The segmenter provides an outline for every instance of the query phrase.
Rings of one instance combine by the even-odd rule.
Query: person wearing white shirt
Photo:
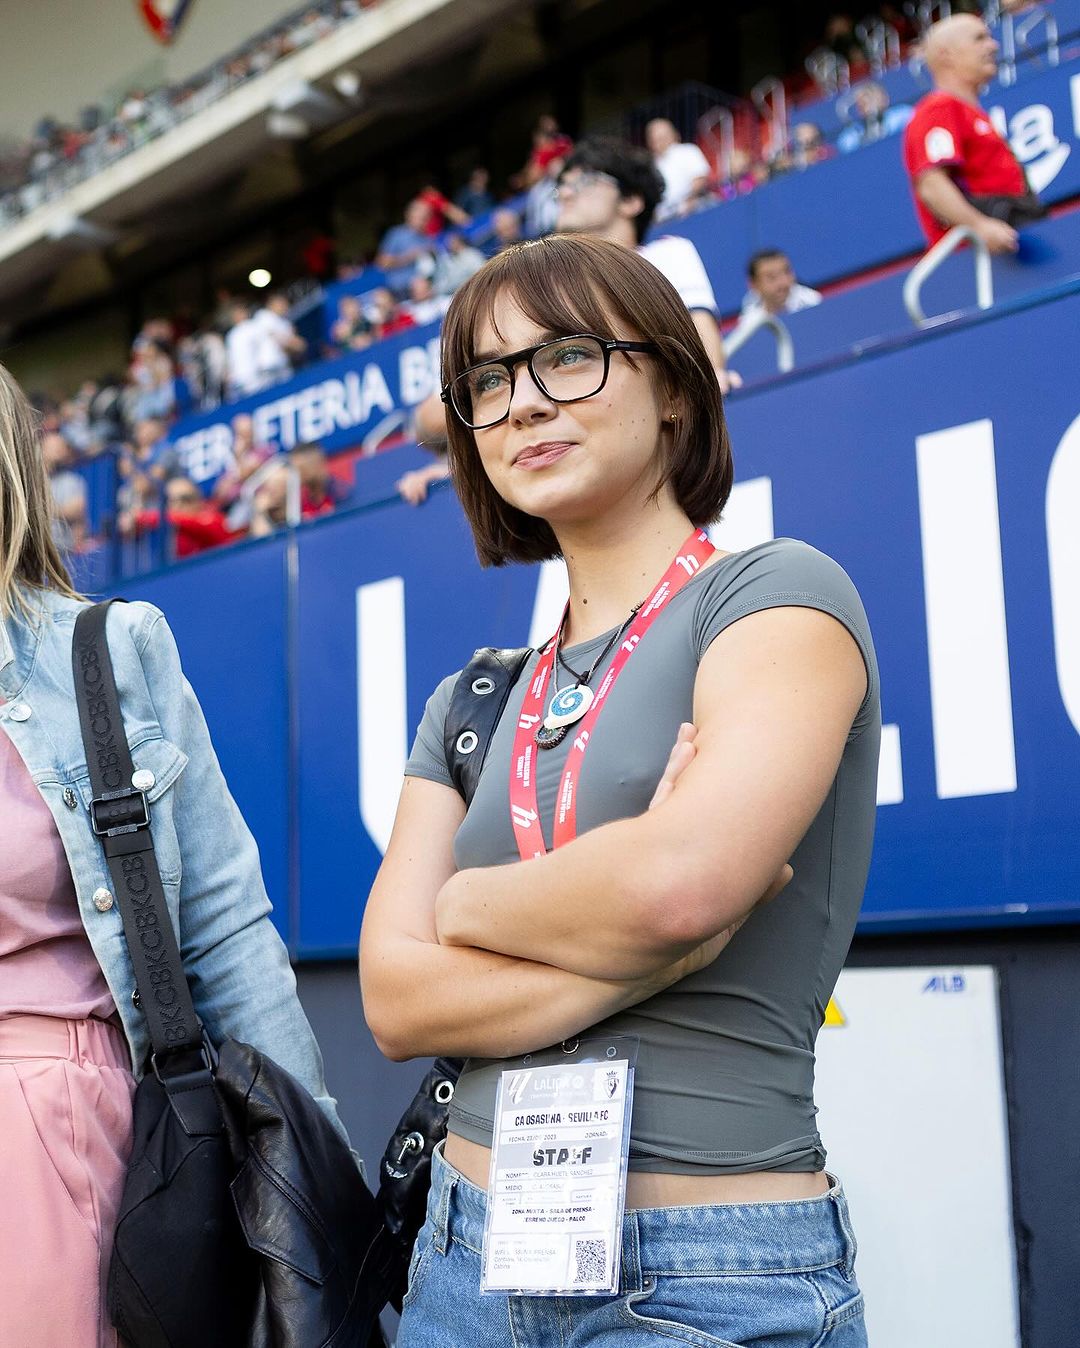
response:
[[[688,213],[707,196],[711,170],[708,160],[696,144],[681,141],[675,126],[669,120],[660,118],[649,122],[645,130],[645,139],[655,165],[664,180],[664,194],[656,212],[657,221]]]
[[[239,302],[231,310],[232,325],[225,336],[225,342],[228,395],[230,399],[241,398],[258,391],[263,386],[260,380],[260,352],[262,338],[259,326],[254,320],[247,305]]]
[[[288,317],[289,303],[286,296],[279,293],[268,297],[265,307],[258,311],[251,320],[256,326],[258,334],[257,361],[261,388],[288,378],[292,372],[295,361],[306,350],[306,342],[297,334],[294,326]]]
[[[780,249],[764,249],[755,253],[749,260],[747,270],[749,288],[742,304],[742,312],[746,314],[762,309],[771,314],[789,314],[821,304],[823,297],[820,292],[798,283],[789,257]]]
[[[741,385],[739,375],[727,369],[714,293],[700,256],[692,241],[678,236],[664,236],[645,244],[644,237],[664,192],[663,179],[646,152],[613,138],[596,136],[581,140],[568,158],[559,178],[557,232],[580,232],[637,249],[671,280],[690,312],[724,393]]]

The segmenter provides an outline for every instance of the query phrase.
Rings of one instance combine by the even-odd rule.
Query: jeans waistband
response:
[[[28,1013],[0,1017],[0,1059],[31,1059],[48,1058],[65,1059],[75,1063],[130,1069],[130,1057],[123,1031],[115,1024],[95,1018],[73,1019]]]
[[[649,1274],[694,1275],[801,1272],[838,1266],[851,1278],[856,1254],[856,1243],[841,1183],[830,1175],[831,1187],[824,1195],[808,1199],[744,1204],[724,1204],[627,1210],[623,1218],[622,1281],[624,1291],[642,1290]],[[434,1153],[428,1215],[434,1226],[434,1244],[444,1254],[452,1238],[478,1254],[482,1248],[487,1196],[443,1159],[441,1146]]]

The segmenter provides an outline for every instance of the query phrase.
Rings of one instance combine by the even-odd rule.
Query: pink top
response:
[[[76,1019],[95,1017],[106,1019],[115,1014],[116,1007],[83,927],[70,868],[52,816],[15,747],[5,733],[0,730],[0,1016],[27,1012]]]

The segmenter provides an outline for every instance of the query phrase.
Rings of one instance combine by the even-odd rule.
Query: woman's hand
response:
[[[697,727],[691,723],[685,722],[680,725],[675,743],[672,749],[664,771],[648,807],[651,810],[664,802],[671,794],[678,779],[693,760],[696,753],[695,740],[697,733]]]
[[[658,971],[650,977],[659,991],[712,963],[718,956],[749,917],[748,912],[743,918],[727,927],[680,959]],[[685,721],[680,727],[664,771],[649,806],[651,811],[670,797],[678,780],[696,756],[697,726]],[[793,869],[785,863],[768,889],[754,906],[770,901],[778,895],[793,877]]]

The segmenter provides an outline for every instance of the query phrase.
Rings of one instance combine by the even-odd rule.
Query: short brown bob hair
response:
[[[633,337],[657,344],[658,354],[644,359],[655,362],[662,392],[672,399],[678,410],[670,461],[656,491],[670,481],[677,501],[695,526],[701,527],[718,518],[729,496],[733,478],[732,455],[716,376],[692,320],[677,291],[656,267],[632,250],[606,241],[566,233],[511,247],[497,255],[459,289],[449,309],[442,332],[442,386],[475,362],[477,337],[484,320],[492,322],[496,297],[509,290],[525,315],[546,332],[570,335],[586,332],[613,338],[613,319]],[[482,566],[547,560],[561,555],[558,541],[548,522],[512,507],[497,494],[483,468],[472,433],[447,407],[449,458],[454,483],[472,530]]]

